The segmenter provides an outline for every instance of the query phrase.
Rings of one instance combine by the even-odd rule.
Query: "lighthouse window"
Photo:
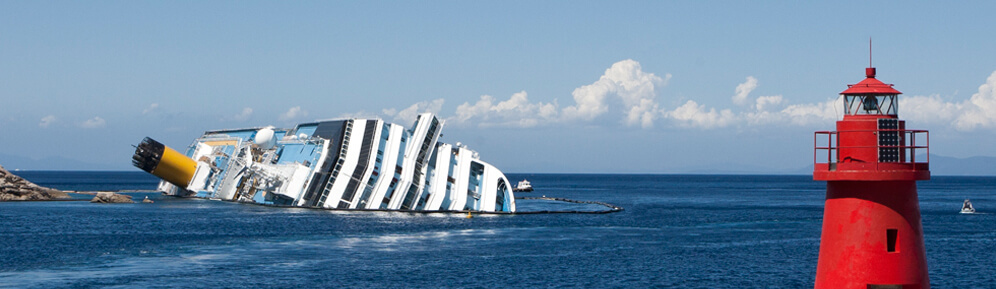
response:
[[[867,112],[877,111],[879,107],[878,108],[878,103],[877,98],[873,97],[866,97],[863,101],[864,110]]]
[[[896,99],[897,95],[845,95],[844,97],[846,113],[852,115],[897,115],[897,106]]]

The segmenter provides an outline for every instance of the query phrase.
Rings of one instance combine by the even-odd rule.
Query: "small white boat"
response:
[[[520,181],[517,185],[513,190],[515,192],[529,192],[533,191],[533,187],[532,187],[530,182],[529,181],[524,179],[524,180]]]
[[[963,206],[960,212],[960,213],[964,214],[968,214],[975,213],[976,211],[973,206],[971,202],[967,199],[966,199],[963,204]]]

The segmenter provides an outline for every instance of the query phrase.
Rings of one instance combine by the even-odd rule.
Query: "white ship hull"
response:
[[[148,138],[136,149],[135,165],[164,179],[158,188],[170,195],[197,197],[256,203],[333,209],[441,211],[515,212],[515,200],[508,181],[501,171],[478,158],[478,153],[462,146],[438,142],[442,124],[433,114],[421,114],[410,130],[378,119],[344,119],[300,124],[291,129],[261,128],[209,131],[192,143],[184,153],[192,162],[163,152],[163,145]]]

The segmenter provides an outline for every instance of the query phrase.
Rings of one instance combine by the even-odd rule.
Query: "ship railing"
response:
[[[838,137],[841,131],[818,131],[814,133],[814,148],[813,161],[815,170],[827,170],[834,171],[838,169],[846,169],[839,166],[851,166],[863,169],[890,170],[903,169],[924,170],[928,168],[930,155],[929,150],[929,132],[925,130],[885,129],[875,130],[850,130],[842,132],[851,133],[871,132],[875,133],[884,132],[896,132],[899,138],[898,145],[884,145],[878,144],[871,146],[840,146]],[[878,152],[883,148],[894,148],[899,155],[896,161],[881,161],[877,158],[873,161],[859,164],[851,163],[842,163],[837,155],[841,149],[847,150],[852,149],[870,149]]]

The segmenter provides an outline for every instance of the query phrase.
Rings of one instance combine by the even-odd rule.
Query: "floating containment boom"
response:
[[[209,131],[193,142],[182,154],[148,137],[137,146],[133,161],[135,166],[162,179],[159,189],[169,195],[207,198],[276,205],[337,209],[382,210],[515,212],[515,200],[509,181],[499,169],[479,159],[478,153],[458,143],[454,145],[438,142],[443,124],[433,114],[420,114],[410,129],[378,119],[342,119],[303,123],[289,129],[270,127]]]

